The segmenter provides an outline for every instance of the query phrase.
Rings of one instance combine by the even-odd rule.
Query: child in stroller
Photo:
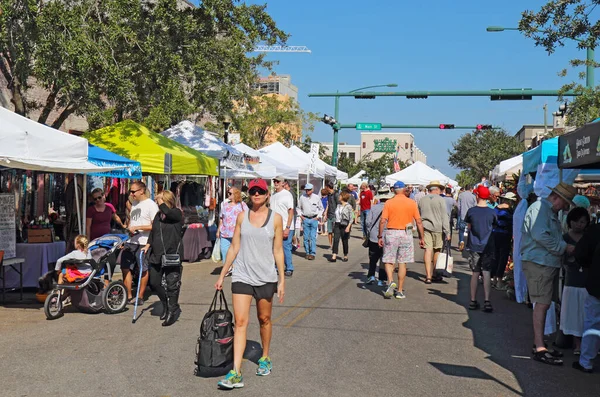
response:
[[[126,304],[126,290],[122,281],[111,281],[114,268],[115,251],[119,248],[129,239],[129,235],[109,234],[98,238],[90,242],[88,249],[86,236],[77,236],[75,243],[78,249],[61,258],[57,261],[56,270],[60,271],[58,283],[53,285],[54,289],[47,297],[43,307],[48,320],[59,318],[63,315],[64,300],[66,295],[70,296],[72,305],[82,312],[96,313],[103,311],[110,314],[122,311]]]

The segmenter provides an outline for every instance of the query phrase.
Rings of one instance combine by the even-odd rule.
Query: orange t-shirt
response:
[[[387,220],[387,229],[405,229],[408,224],[412,224],[414,220],[419,220],[420,216],[416,202],[402,194],[396,196],[385,203],[382,214],[382,220]]]

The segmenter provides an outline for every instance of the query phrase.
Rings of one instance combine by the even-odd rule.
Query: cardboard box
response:
[[[48,228],[44,229],[27,229],[27,239],[28,243],[52,243],[52,229]]]

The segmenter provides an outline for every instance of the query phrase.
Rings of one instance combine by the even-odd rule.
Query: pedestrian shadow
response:
[[[466,378],[478,379],[487,380],[491,380],[497,383],[516,394],[522,396],[523,394],[519,391],[504,383],[480,369],[472,366],[466,366],[460,365],[439,363],[433,362],[429,362],[430,366],[431,365],[445,375]]]
[[[214,275],[220,275],[221,272],[223,268],[223,266],[218,266],[213,269],[213,271],[209,274]]]

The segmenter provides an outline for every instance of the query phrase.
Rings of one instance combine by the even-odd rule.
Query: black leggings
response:
[[[367,277],[371,277],[375,275],[375,271],[377,266],[381,259],[383,254],[383,248],[376,243],[369,241],[369,268],[368,272]],[[383,281],[387,281],[387,275],[384,264],[380,264],[379,271],[379,280]]]
[[[502,233],[494,232],[491,237],[494,238],[495,250],[494,261],[495,259],[495,265],[492,269],[492,273],[491,276],[494,277],[502,278],[504,274],[508,261],[508,259],[511,253],[512,243],[512,238],[511,234],[507,233]]]
[[[348,243],[350,235],[350,233],[347,233],[345,230],[347,226],[343,226],[339,223],[336,222],[334,225],[334,232],[332,252],[337,255],[338,253],[340,237],[341,237],[343,248],[344,256],[346,257],[348,255],[349,247]]]
[[[178,298],[181,285],[181,280],[182,266],[171,266],[162,268],[160,264],[150,264],[149,269],[149,283],[151,288],[163,303],[166,303],[169,297],[169,304],[175,307],[178,307]],[[163,272],[166,280],[166,290],[163,286],[162,282]]]

